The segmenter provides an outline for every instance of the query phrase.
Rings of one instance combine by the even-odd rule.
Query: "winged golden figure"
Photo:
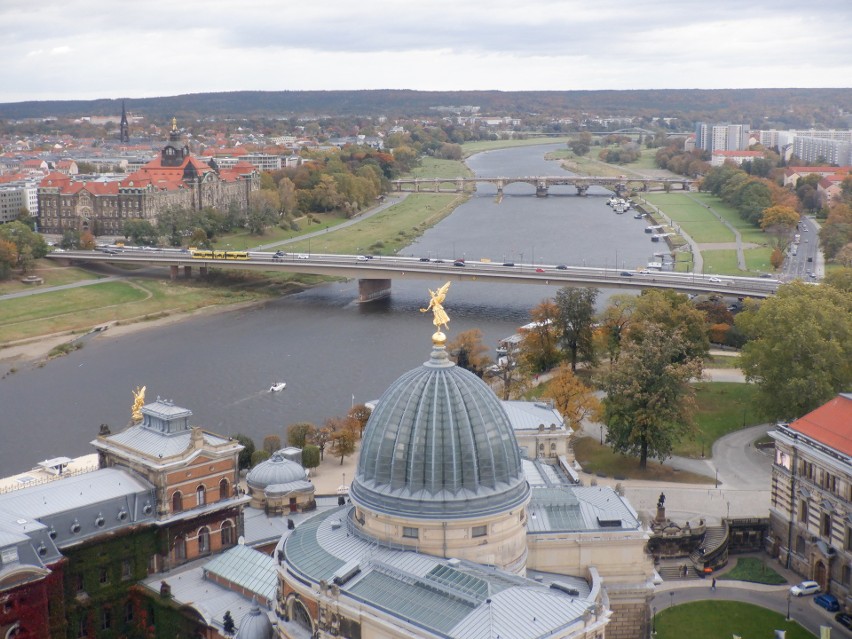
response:
[[[445,330],[448,329],[448,323],[450,320],[442,305],[446,297],[447,292],[452,282],[448,282],[435,291],[428,289],[431,297],[429,305],[425,308],[419,310],[424,313],[432,309],[433,315],[433,323],[439,331],[443,325]]]
[[[134,399],[131,412],[132,416],[132,421],[135,423],[142,420],[142,416],[141,409],[145,402],[145,396],[146,386],[138,387],[133,392]]]

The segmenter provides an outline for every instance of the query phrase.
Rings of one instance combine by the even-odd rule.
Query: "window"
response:
[[[86,622],[85,617],[81,617],[78,621],[77,634],[78,639],[83,638],[87,636],[86,629]]]
[[[848,587],[850,584],[850,573],[852,572],[849,565],[843,565],[841,573],[841,580],[843,585]]]
[[[205,486],[201,485],[196,488],[197,506],[201,506],[205,505],[206,501],[206,491]]]
[[[419,539],[419,532],[418,528],[412,527],[403,527],[403,532],[402,536],[404,538]]]
[[[845,544],[845,550],[852,550],[852,528],[846,527]]]
[[[109,630],[111,627],[111,609],[103,609],[101,617],[101,630]]]
[[[179,536],[175,539],[174,546],[174,552],[176,560],[182,560],[186,559],[186,542],[184,536]]]
[[[79,572],[76,576],[76,589],[78,593],[84,591],[84,581],[83,574]]]
[[[182,495],[180,491],[176,491],[173,495],[172,500],[172,508],[173,512],[180,512],[183,510],[182,499]]]
[[[230,495],[229,487],[229,483],[227,479],[222,479],[219,483],[219,499],[222,500],[227,499]]]
[[[832,529],[831,522],[831,515],[828,513],[823,513],[821,520],[821,535],[829,539],[830,542]]]
[[[132,601],[128,600],[124,606],[124,618],[125,622],[132,622],[134,618],[134,612],[133,605]]]
[[[485,537],[487,534],[487,525],[480,525],[472,527],[472,537],[476,538],[479,537]]]
[[[210,551],[210,533],[208,527],[204,527],[199,530],[198,535],[198,550],[199,554],[203,554]]]
[[[799,519],[800,522],[805,522],[807,525],[808,517],[808,505],[806,500],[802,500],[800,504],[800,508]]]
[[[224,547],[229,546],[233,544],[233,526],[230,521],[226,521],[222,523],[221,532],[221,545]]]
[[[122,579],[128,579],[132,577],[132,563],[130,559],[126,559],[122,561],[121,575]]]
[[[800,555],[805,555],[805,541],[802,536],[798,536],[796,542],[796,553]]]
[[[107,568],[100,568],[99,573],[99,584],[105,584],[109,583],[109,574]]]

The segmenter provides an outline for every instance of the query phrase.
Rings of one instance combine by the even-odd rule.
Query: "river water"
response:
[[[275,300],[259,307],[199,317],[165,327],[147,329],[122,337],[92,339],[83,349],[39,367],[24,366],[0,379],[0,477],[26,470],[45,458],[89,454],[100,424],[107,423],[115,433],[128,423],[135,386],[147,386],[146,400],[163,397],[193,411],[192,423],[223,435],[246,433],[260,445],[265,434],[283,435],[286,425],[304,420],[320,425],[329,417],[343,416],[352,404],[376,399],[399,375],[429,359],[432,315],[417,312],[428,303],[427,289],[443,285],[443,281],[394,282],[390,299],[359,306],[356,282],[334,283]],[[532,185],[511,185],[498,203],[494,186],[481,185],[475,196],[401,253],[419,256],[481,258],[519,263],[584,265],[632,269],[649,261],[653,247],[640,222],[629,215],[614,215],[605,202],[610,192],[592,189],[588,197],[576,197],[573,187],[552,187],[549,198],[535,198]],[[528,311],[543,299],[556,295],[556,286],[453,283],[445,304],[451,319],[448,339],[467,329],[480,328],[489,347],[529,320]],[[543,160],[555,144],[487,152],[471,157],[467,164],[480,176],[556,175],[562,171],[557,162]],[[269,384],[280,379],[288,383],[284,392],[268,393]]]

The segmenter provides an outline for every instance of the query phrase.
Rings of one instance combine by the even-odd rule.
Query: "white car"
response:
[[[722,281],[720,278],[716,277],[710,277],[709,280],[709,282],[714,283],[721,283]]]
[[[297,254],[295,258],[305,260],[309,259],[309,256],[305,254]]]
[[[818,583],[814,581],[804,581],[791,587],[789,592],[794,596],[800,597],[802,596],[815,594],[820,591],[820,587]]]
[[[644,275],[651,274],[652,271],[646,268],[642,269],[637,272]]]

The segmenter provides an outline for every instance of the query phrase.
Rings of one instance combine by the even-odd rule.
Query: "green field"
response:
[[[472,172],[462,161],[439,159],[427,156],[423,158],[419,166],[414,169],[407,177],[422,178],[446,178],[467,177],[472,176]]]
[[[79,268],[60,266],[58,262],[47,259],[41,259],[36,261],[34,270],[26,274],[43,277],[44,283],[35,288],[59,286],[85,280],[99,279],[105,276]],[[20,281],[23,276],[17,271],[11,279],[0,281],[0,295],[15,293],[26,290],[32,290],[35,286],[25,284]]]
[[[735,241],[734,233],[727,227],[703,205],[693,199],[690,195],[674,192],[668,193],[650,193],[642,194],[641,198],[656,206],[681,227],[695,241],[699,243],[719,243]]]
[[[767,240],[767,236],[762,230],[742,219],[737,212],[726,204],[719,198],[708,193],[696,192],[691,192],[690,196],[701,203],[705,204],[727,221],[731,226],[739,231],[744,243],[766,244]]]
[[[736,565],[730,570],[718,577],[719,580],[734,580],[773,585],[779,585],[787,583],[787,580],[766,564],[762,559],[755,557],[738,557],[736,560]]]
[[[545,137],[540,136],[532,138],[523,139],[476,141],[467,142],[462,145],[463,154],[465,158],[477,153],[496,149],[561,143],[565,144],[576,136]]]
[[[295,220],[300,227],[297,232],[290,229],[283,229],[278,226],[268,227],[262,235],[252,234],[243,229],[220,236],[214,244],[215,248],[230,250],[248,250],[260,246],[287,240],[320,230],[328,228],[333,228],[346,221],[346,218],[330,213],[315,213],[308,216],[304,216]]]
[[[713,443],[722,436],[761,422],[760,417],[750,408],[757,390],[753,384],[717,382],[700,382],[692,385],[696,390],[696,401],[698,408],[696,419],[698,431],[696,436],[687,438],[676,445],[673,451],[675,455],[697,458],[711,453]]]
[[[678,597],[676,592],[671,600],[676,605],[663,607],[671,597],[667,595],[660,595],[660,607],[655,614],[656,639],[729,639],[734,636],[746,639],[771,638],[775,629],[786,630],[786,639],[810,639],[814,636],[794,621],[786,621],[784,615],[750,604],[735,601],[709,600],[686,603],[678,605]]]

